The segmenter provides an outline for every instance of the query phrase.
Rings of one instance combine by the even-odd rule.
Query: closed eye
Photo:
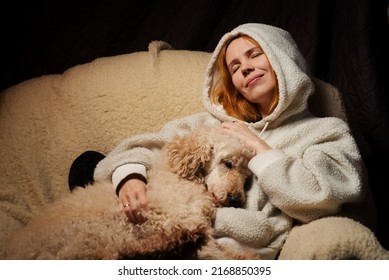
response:
[[[251,54],[251,58],[255,58],[263,54],[262,52],[254,52]]]
[[[231,66],[230,66],[229,70],[230,68],[230,74],[233,74],[237,72],[240,66],[240,64],[236,63],[234,64]]]
[[[223,162],[225,166],[229,169],[232,169],[234,166],[232,162],[228,160],[224,160]]]

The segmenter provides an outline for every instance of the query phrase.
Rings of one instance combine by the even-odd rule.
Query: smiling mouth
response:
[[[261,75],[257,75],[248,80],[247,85],[246,83],[246,87],[250,87],[252,86],[260,79],[265,75],[263,74],[259,74]]]

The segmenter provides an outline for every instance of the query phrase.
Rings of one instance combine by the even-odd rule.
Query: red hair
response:
[[[219,70],[220,76],[210,96],[212,103],[217,103],[221,104],[228,115],[247,122],[254,122],[258,121],[262,118],[255,103],[253,103],[245,99],[237,90],[233,84],[231,75],[225,60],[227,48],[232,41],[238,38],[244,38],[260,48],[260,45],[252,38],[244,34],[238,34],[225,42],[220,51],[215,63],[217,69]],[[278,86],[276,86],[276,91],[273,98],[270,109],[270,113],[274,109],[278,102],[279,97]]]

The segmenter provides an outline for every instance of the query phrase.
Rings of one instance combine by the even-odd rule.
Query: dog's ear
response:
[[[206,162],[210,160],[212,156],[212,146],[205,134],[193,132],[184,136],[178,136],[167,144],[167,148],[170,167],[173,169],[171,170],[184,178],[190,180],[200,183],[204,182],[204,169]]]

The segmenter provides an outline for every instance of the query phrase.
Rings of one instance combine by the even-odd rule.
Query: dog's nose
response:
[[[234,194],[230,193],[227,198],[228,202],[228,206],[236,208],[240,208],[242,206],[242,202],[241,197],[239,194]]]

